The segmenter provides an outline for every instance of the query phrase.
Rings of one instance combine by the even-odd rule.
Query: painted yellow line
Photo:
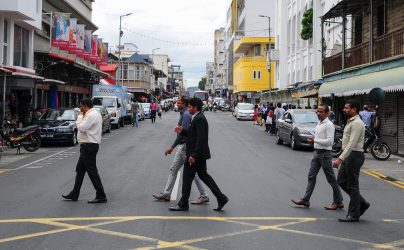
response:
[[[0,174],[7,172],[6,170],[0,170]]]
[[[379,172],[375,170],[370,169],[368,170],[363,170],[362,172],[378,179],[383,181],[400,188],[403,189],[404,189],[404,183],[400,181],[392,181],[388,179],[388,177]]]

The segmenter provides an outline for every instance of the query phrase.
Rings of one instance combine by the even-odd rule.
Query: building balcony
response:
[[[37,6],[37,1],[35,0],[2,0],[1,6],[0,9],[0,14],[5,14],[13,18],[27,21],[31,21],[35,20],[37,11],[36,13],[36,10],[41,6]],[[43,12],[40,8],[39,13]]]
[[[234,53],[246,54],[257,44],[268,44],[268,39],[269,41],[272,45],[273,44],[275,43],[275,38],[270,38],[270,40],[267,38],[269,37],[243,37],[236,43],[234,49]]]

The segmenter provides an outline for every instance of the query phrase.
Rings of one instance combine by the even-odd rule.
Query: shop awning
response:
[[[377,87],[382,89],[387,92],[395,92],[404,90],[404,67],[398,67],[392,69],[370,73],[359,75],[354,76],[329,82],[326,81],[325,83],[321,85],[319,92],[319,97],[330,97],[332,93],[336,96],[347,96],[368,94],[370,90]]]
[[[66,83],[62,81],[53,79],[44,79],[43,82],[44,83],[52,84],[65,85]]]
[[[127,90],[128,92],[135,93],[148,93],[146,92],[148,91],[143,88],[132,87],[128,87]]]

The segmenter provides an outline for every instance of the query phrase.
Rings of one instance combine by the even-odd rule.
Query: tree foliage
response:
[[[309,8],[304,14],[301,24],[302,24],[301,37],[304,40],[308,40],[312,38],[313,34],[313,8]]]
[[[201,80],[201,82],[200,80],[198,86],[200,90],[205,90],[206,83],[207,79],[206,77],[202,77]]]

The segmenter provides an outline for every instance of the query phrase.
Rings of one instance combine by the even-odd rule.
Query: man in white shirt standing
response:
[[[329,113],[329,107],[324,104],[320,104],[317,109],[317,115],[319,119],[319,123],[317,125],[315,130],[314,147],[315,150],[314,157],[311,162],[311,166],[308,177],[308,183],[304,197],[299,200],[291,200],[294,204],[309,207],[310,203],[309,201],[316,184],[316,178],[319,171],[322,167],[328,182],[331,186],[333,190],[333,203],[324,208],[328,210],[335,210],[344,208],[342,195],[335,176],[332,165],[332,152],[331,152],[334,139],[335,128],[333,123],[328,119]]]
[[[73,190],[67,195],[62,195],[63,198],[73,201],[77,201],[80,193],[80,191],[86,171],[96,191],[96,197],[93,199],[88,201],[88,203],[106,203],[107,201],[106,195],[100,178],[96,164],[96,156],[99,149],[99,144],[101,143],[102,127],[102,119],[100,113],[93,108],[93,104],[91,99],[84,99],[80,101],[80,113],[76,121],[78,133],[77,136],[80,147],[80,156],[76,168],[76,176]]]

